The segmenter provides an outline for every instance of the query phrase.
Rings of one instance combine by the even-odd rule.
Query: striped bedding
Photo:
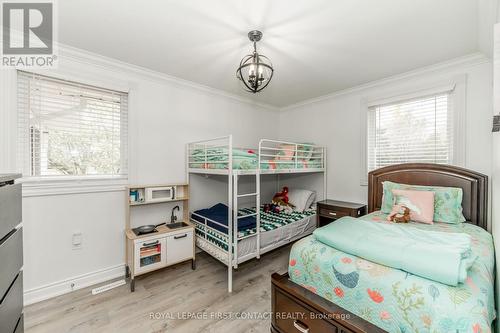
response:
[[[260,232],[271,231],[290,224],[304,219],[313,215],[316,213],[314,209],[307,210],[303,212],[295,212],[287,213],[283,212],[279,213],[270,212],[266,213],[261,207],[260,214]],[[227,242],[228,238],[226,231],[220,232],[213,231],[209,228],[207,228],[207,240],[222,249],[228,251],[228,246]],[[240,238],[251,235],[256,233],[256,226],[250,226],[246,228],[239,228],[238,234],[238,238]],[[238,210],[238,215],[242,216],[252,214],[256,212],[255,208],[243,208]],[[196,234],[203,237],[204,233],[203,231],[205,227],[199,224],[196,224]],[[192,215],[192,218],[202,223],[201,218]]]

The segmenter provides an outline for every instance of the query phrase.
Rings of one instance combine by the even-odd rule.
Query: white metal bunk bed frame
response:
[[[325,147],[310,144],[264,139],[259,140],[258,159],[257,169],[233,169],[233,136],[229,135],[205,140],[187,143],[186,166],[188,170],[188,182],[190,174],[217,175],[228,175],[228,226],[190,211],[190,221],[196,225],[202,226],[203,236],[196,235],[196,245],[220,261],[228,267],[228,292],[232,292],[232,269],[238,269],[238,264],[254,258],[260,259],[260,255],[277,248],[271,247],[262,252],[260,246],[260,174],[270,174],[323,173],[323,198],[326,199],[326,188],[327,180],[326,169],[327,163]],[[238,237],[238,219],[256,216],[256,233]],[[238,216],[238,198],[255,196],[256,213]],[[245,176],[250,175],[255,176],[256,192],[242,194],[238,194],[238,186],[239,176]],[[257,237],[256,244],[256,251],[238,258],[238,242],[249,237]],[[321,167],[315,168],[299,167],[305,152],[310,152],[301,147],[309,146],[312,152],[309,159],[320,160]],[[223,239],[227,239],[227,251],[211,243],[207,238],[207,231],[218,235]],[[271,161],[276,164],[282,163],[288,166],[292,164],[294,168],[281,169],[261,168],[262,165]],[[276,160],[281,154],[293,150],[292,162],[288,160]],[[203,153],[203,160],[193,160],[192,151],[201,149]],[[227,230],[227,235],[207,225],[208,221]],[[209,168],[209,164],[226,164],[227,168],[221,169]],[[289,243],[307,235],[300,235],[289,239]],[[213,156],[224,159],[213,162],[208,158]],[[191,168],[192,164],[202,164],[204,168]],[[193,214],[204,221],[203,223],[192,218]],[[293,146],[293,149],[281,148],[281,145]],[[218,148],[220,152],[213,153],[209,151]],[[215,143],[223,141],[222,145]]]

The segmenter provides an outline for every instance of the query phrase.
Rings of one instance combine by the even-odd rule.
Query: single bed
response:
[[[469,271],[467,282],[456,287],[449,286],[395,269],[380,265],[340,251],[318,241],[311,235],[295,243],[290,254],[289,276],[292,281],[339,305],[360,317],[390,332],[473,332],[474,327],[476,331],[487,332],[495,316],[493,285],[494,279],[494,254],[492,237],[488,232],[474,225],[462,223],[458,224],[436,223],[432,225],[411,223],[406,227],[445,232],[461,232],[471,235],[473,239],[473,253],[478,257]],[[366,220],[381,221],[385,220],[387,215],[377,211],[361,218]]]
[[[348,316],[328,318],[319,322],[310,318],[287,320],[273,317],[272,332],[285,332],[292,327],[298,331],[324,324],[321,331],[332,332],[340,329],[346,332],[489,332],[495,316],[493,283],[494,279],[494,254],[492,237],[486,230],[486,205],[487,177],[461,168],[428,164],[404,164],[376,170],[369,175],[369,214],[364,219],[379,221],[387,217],[379,211],[382,199],[382,182],[386,180],[415,185],[462,187],[464,194],[462,205],[464,215],[469,223],[453,224],[437,223],[433,225],[413,224],[408,227],[449,232],[461,232],[471,235],[473,240],[472,250],[478,257],[469,271],[466,283],[453,287],[370,262],[335,249],[318,241],[311,235],[294,244],[290,255],[289,274],[283,275],[273,274],[273,312],[300,305],[324,314],[343,314]]]

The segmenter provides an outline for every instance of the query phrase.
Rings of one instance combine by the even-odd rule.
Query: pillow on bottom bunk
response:
[[[289,203],[293,205],[296,211],[302,212],[307,209],[311,207],[314,202],[316,198],[316,192],[308,190],[302,189],[293,189],[288,192]]]

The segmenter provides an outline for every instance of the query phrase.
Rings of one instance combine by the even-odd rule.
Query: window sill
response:
[[[104,177],[96,177],[90,176],[88,177],[33,177],[23,178],[18,182],[22,184],[23,190],[23,197],[50,196],[55,195],[78,194],[102,192],[111,192],[124,191],[128,181],[128,176]]]

